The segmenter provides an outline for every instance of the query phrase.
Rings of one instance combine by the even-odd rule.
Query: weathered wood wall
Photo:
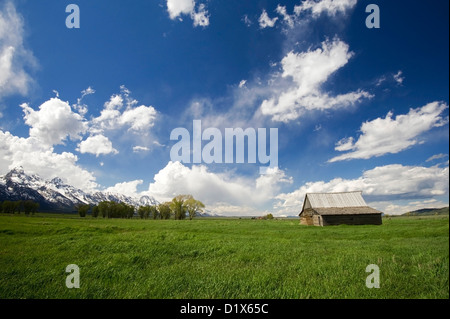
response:
[[[349,225],[382,225],[382,219],[381,214],[367,214],[365,215],[326,215],[322,216],[323,222],[323,226],[336,225],[346,224]]]
[[[301,217],[300,220],[300,224],[302,225],[313,226],[314,224],[313,217],[311,216],[304,216],[306,217]]]

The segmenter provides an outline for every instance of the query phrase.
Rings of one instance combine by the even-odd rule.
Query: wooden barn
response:
[[[350,225],[382,225],[382,213],[368,206],[364,200],[361,191],[355,192],[327,193],[310,193],[306,194],[302,210],[300,214],[300,224],[305,225],[324,226],[345,224]]]

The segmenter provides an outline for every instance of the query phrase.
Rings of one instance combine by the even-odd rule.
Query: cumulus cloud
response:
[[[263,29],[269,27],[271,28],[274,27],[278,19],[278,17],[272,18],[274,19],[269,18],[268,14],[267,14],[266,10],[263,10],[263,11],[258,21],[259,21],[259,25],[261,29]]]
[[[437,154],[432,156],[425,161],[428,162],[429,162],[440,159],[446,158],[450,155],[441,153],[439,154]]]
[[[167,0],[167,9],[169,13],[170,19],[174,19],[183,14],[189,14],[194,10],[195,6],[195,1],[193,0]]]
[[[129,90],[122,86],[121,89],[121,93],[111,96],[110,100],[105,103],[103,109],[98,117],[92,119],[90,130],[93,133],[101,133],[107,130],[116,130],[125,127],[130,131],[135,133],[144,134],[151,128],[153,127],[157,118],[157,110],[151,106],[139,105],[141,106],[136,107],[138,102],[130,97],[130,93]]]
[[[137,192],[137,187],[142,184],[143,184],[143,180],[136,180],[134,181],[128,182],[118,183],[114,186],[106,189],[105,192],[107,192],[115,194],[121,194],[132,197],[139,197],[138,190]]]
[[[191,14],[191,19],[192,17],[194,27],[200,26],[205,27],[209,25],[209,14],[207,10],[206,11],[206,7],[204,4],[200,4],[197,11],[193,11]]]
[[[40,105],[38,112],[25,103],[19,106],[23,108],[25,123],[30,127],[29,136],[35,138],[48,145],[52,145],[63,144],[67,137],[73,140],[81,139],[81,135],[87,130],[87,124],[79,114],[73,112],[69,104],[57,98],[53,98]]]
[[[133,148],[133,152],[136,153],[142,152],[146,152],[150,151],[150,148],[143,146],[134,146]]]
[[[297,214],[300,212],[306,193],[335,192],[342,192],[359,190],[363,191],[365,197],[368,202],[385,201],[392,201],[412,199],[432,199],[437,196],[449,195],[449,166],[443,168],[436,166],[431,167],[413,166],[405,166],[398,164],[393,165],[381,166],[365,172],[361,177],[354,179],[348,179],[336,178],[328,182],[324,181],[308,182],[293,192],[289,193],[284,193],[277,196],[279,202],[276,206],[280,213],[287,214]]]
[[[301,14],[309,11],[312,15],[312,17],[316,18],[324,13],[330,16],[335,16],[339,13],[344,13],[353,8],[356,4],[358,0],[322,0],[318,1],[314,0],[304,0],[301,4],[294,7],[294,11],[295,15],[300,16]]]
[[[334,96],[322,91],[322,86],[332,74],[347,64],[353,53],[349,51],[348,45],[337,38],[332,41],[324,41],[320,48],[300,53],[289,52],[283,59],[281,63],[283,68],[282,78],[287,78],[292,80],[291,84],[278,90],[271,98],[263,101],[260,108],[263,115],[270,116],[274,121],[287,122],[294,120],[302,116],[306,111],[348,107],[372,97],[368,92],[361,90]]]
[[[22,16],[17,13],[12,1],[6,1],[0,11],[0,99],[5,96],[18,93],[23,95],[27,94],[31,84],[33,82],[28,70],[36,67],[37,63],[32,52],[25,48],[23,36],[24,31],[23,28],[24,25]]]
[[[130,130],[138,132],[143,132],[154,126],[153,125],[156,118],[157,112],[153,107],[149,106],[142,105],[138,107],[126,110],[120,117],[117,122],[121,125],[128,125]]]
[[[98,186],[92,173],[84,169],[77,164],[78,157],[70,152],[64,152],[60,154],[55,153],[52,147],[44,144],[39,140],[33,137],[23,138],[15,136],[8,132],[4,132],[0,130],[0,173],[5,174],[14,167],[21,166],[28,172],[34,174],[38,174],[46,179],[51,179],[55,177],[60,177],[69,184],[87,191],[95,190]]]
[[[285,6],[278,5],[276,9],[276,12],[280,15],[281,15],[284,21],[289,27],[293,28],[294,26],[294,17],[288,14]]]
[[[338,142],[335,149],[338,151],[351,151],[328,160],[334,162],[353,159],[368,159],[372,157],[378,157],[389,153],[393,154],[398,153],[420,142],[418,138],[421,134],[435,127],[439,127],[445,125],[448,121],[442,116],[442,112],[449,107],[445,103],[437,102],[432,102],[420,108],[410,110],[408,114],[399,115],[393,118],[393,113],[389,112],[385,118],[378,118],[374,120],[363,123],[360,130],[362,133],[356,142],[351,138],[346,138]]]
[[[402,85],[405,78],[403,77],[403,73],[402,71],[398,71],[397,73],[393,75],[394,80],[395,80],[398,85]]]
[[[95,90],[91,87],[89,85],[89,87],[81,92],[81,97],[77,99],[77,103],[73,105],[73,108],[78,111],[77,112],[83,116],[88,112],[88,108],[87,105],[82,102],[82,101],[84,97],[95,93]],[[58,92],[57,97],[59,97],[59,93]]]
[[[6,1],[0,11],[0,99],[5,96],[18,93],[24,95],[28,92],[32,79],[27,70],[29,68],[34,68],[37,64],[32,52],[28,50],[24,47],[23,31],[23,18],[17,13],[13,4],[11,1]]]
[[[189,15],[193,21],[194,27],[200,26],[205,27],[209,25],[209,14],[204,4],[199,4],[198,9],[196,9],[196,2],[193,0],[167,0],[167,10],[171,19],[173,20],[177,18],[181,20],[182,15]]]
[[[291,29],[295,27],[300,21],[316,19],[323,14],[325,14],[330,17],[335,17],[339,14],[345,14],[357,4],[357,0],[306,0],[295,6],[293,11],[290,15],[286,7],[279,4],[276,9],[276,13],[280,16],[284,25]],[[275,23],[280,19],[277,17],[270,19],[265,9],[259,19],[260,28],[274,27]]]
[[[86,153],[93,154],[97,157],[100,155],[114,154],[118,154],[117,150],[113,148],[112,143],[108,138],[102,135],[89,136],[86,140],[85,140],[78,144],[77,152],[78,151],[83,154]]]
[[[149,193],[162,201],[170,199],[179,194],[191,194],[196,198],[202,201],[208,206],[210,210],[215,211],[215,207],[222,207],[221,213],[232,214],[232,211],[225,212],[223,207],[244,206],[252,206],[260,208],[274,197],[279,190],[281,184],[293,182],[285,174],[285,173],[277,168],[269,169],[268,174],[260,176],[256,179],[234,176],[228,173],[216,173],[209,171],[206,166],[199,166],[193,165],[191,169],[178,162],[169,162],[166,167],[157,173],[154,177],[154,182],[149,185]],[[250,211],[240,211],[244,214],[250,214]]]

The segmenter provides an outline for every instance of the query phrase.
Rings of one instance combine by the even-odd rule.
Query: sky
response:
[[[228,216],[253,216],[271,213],[277,216],[297,216],[307,192],[339,192],[360,190],[369,205],[388,214],[401,214],[415,209],[449,206],[449,2],[445,0],[420,1],[352,0],[226,0],[156,0],[152,1],[96,0],[0,0],[0,175],[20,165],[27,172],[49,179],[58,176],[68,183],[89,192],[100,191],[118,192],[131,196],[151,195],[161,202],[180,194],[190,194],[203,202],[210,213]],[[239,129],[255,131],[259,150],[266,146],[267,155],[277,156],[277,163],[269,168],[258,152],[254,162],[247,151],[242,164],[234,154],[226,164],[226,131]],[[375,11],[365,10],[370,3],[379,7],[379,28],[369,28],[366,22],[375,22]],[[174,156],[177,145],[186,147],[188,161]],[[188,133],[188,138],[170,135],[178,128]],[[260,128],[266,129],[266,143],[261,142]],[[215,154],[216,161],[206,160],[205,153]],[[195,130],[193,121],[201,121],[201,131]],[[250,138],[242,145],[252,151]],[[204,140],[198,144],[193,140],[201,134]],[[70,4],[77,4],[78,11],[66,8]],[[195,154],[203,154],[199,161],[194,161]]]

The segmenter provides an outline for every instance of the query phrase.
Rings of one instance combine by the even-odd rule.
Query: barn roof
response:
[[[300,215],[307,209],[313,209],[317,214],[324,215],[351,215],[374,214],[379,214],[382,213],[368,206],[362,196],[362,191],[355,191],[353,192],[327,193],[308,193],[306,194],[302,210]]]
[[[335,208],[337,207],[329,208],[313,208],[314,211],[320,215],[363,215],[380,214],[381,212],[377,210],[367,206],[363,207],[343,207]]]
[[[363,207],[367,205],[362,196],[362,192],[360,190],[355,192],[328,193],[308,193],[306,196],[312,208],[321,208],[344,207]]]

